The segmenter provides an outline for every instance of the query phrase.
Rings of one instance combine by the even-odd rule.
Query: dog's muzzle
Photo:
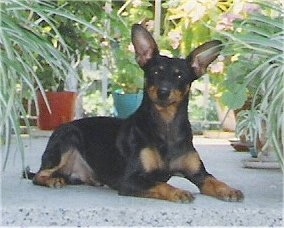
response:
[[[164,101],[168,99],[170,95],[171,91],[170,89],[166,88],[161,88],[157,90],[157,96],[159,100]]]

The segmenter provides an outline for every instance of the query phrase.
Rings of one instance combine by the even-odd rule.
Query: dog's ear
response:
[[[213,40],[205,43],[193,50],[187,58],[187,60],[192,68],[193,68],[196,76],[198,78],[205,74],[207,68],[210,63],[216,59],[220,52],[222,48],[221,45],[221,41],[215,40]]]
[[[134,24],[132,27],[132,43],[133,43],[136,55],[136,59],[138,63],[141,67],[145,66],[145,64],[147,64],[149,60],[153,58],[154,56],[159,54],[158,46],[157,45],[151,34],[142,26],[138,24]]]

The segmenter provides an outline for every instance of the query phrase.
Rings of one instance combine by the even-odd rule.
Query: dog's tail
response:
[[[22,174],[22,178],[32,180],[35,175],[36,174],[30,171],[30,167],[28,166],[23,170]]]

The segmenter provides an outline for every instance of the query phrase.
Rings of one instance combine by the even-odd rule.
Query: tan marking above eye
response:
[[[159,67],[160,70],[164,70],[165,67],[162,65],[160,66]]]
[[[180,73],[180,70],[179,69],[175,69],[174,73],[175,72],[176,73]]]

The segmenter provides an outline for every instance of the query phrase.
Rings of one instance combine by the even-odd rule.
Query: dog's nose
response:
[[[160,88],[159,90],[158,88],[157,95],[160,100],[164,100],[168,98],[170,94],[170,89],[166,88]]]

